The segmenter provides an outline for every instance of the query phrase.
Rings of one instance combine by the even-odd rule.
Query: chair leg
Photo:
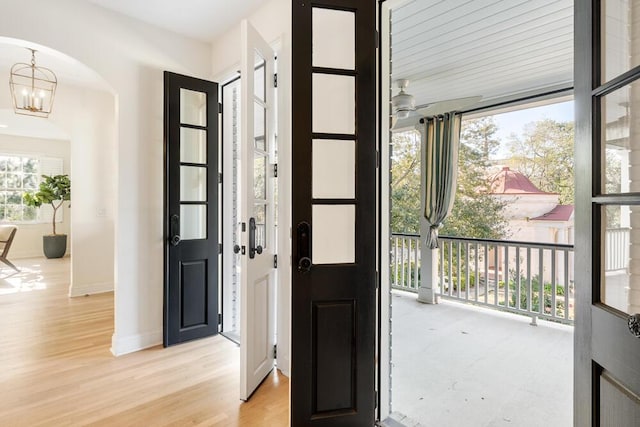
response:
[[[0,256],[0,261],[1,261],[9,266],[15,270],[15,271],[20,272],[20,271],[12,262],[5,258],[1,257]]]

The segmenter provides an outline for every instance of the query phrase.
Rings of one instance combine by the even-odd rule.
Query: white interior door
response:
[[[243,224],[242,241],[245,249],[241,264],[241,399],[247,400],[274,365],[275,325],[275,279],[274,256],[276,252],[274,205],[274,177],[272,161],[275,143],[274,65],[275,53],[250,24],[245,19],[241,24],[243,50],[241,62],[242,126],[240,197],[240,214]]]

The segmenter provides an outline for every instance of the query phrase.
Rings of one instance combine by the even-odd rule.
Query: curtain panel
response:
[[[458,159],[458,153],[461,125],[461,115],[457,113],[446,113],[442,115],[426,118],[420,121],[424,127],[422,134],[425,139],[425,156],[426,174],[423,178],[425,182],[425,208],[424,215],[429,227],[429,231],[425,237],[427,246],[432,249],[439,248],[438,235],[438,230],[451,211],[454,203],[457,183]]]

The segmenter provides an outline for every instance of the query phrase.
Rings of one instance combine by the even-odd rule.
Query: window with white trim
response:
[[[42,180],[42,175],[57,175],[63,173],[63,158],[51,158],[25,155],[9,154],[0,154],[0,221],[26,223],[49,222],[52,217],[52,208],[43,205],[40,209],[30,207],[25,205],[22,196],[25,191],[37,191],[39,184]],[[62,210],[60,210],[57,217],[57,222],[62,221]]]

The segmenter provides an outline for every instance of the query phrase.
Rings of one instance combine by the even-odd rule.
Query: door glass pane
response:
[[[180,166],[180,201],[207,201],[207,169],[203,167],[185,166]]]
[[[205,164],[207,160],[206,143],[207,130],[188,128],[182,127],[180,130],[181,134],[180,145],[180,162],[187,163]]]
[[[206,107],[206,93],[194,91],[182,88],[180,90],[180,122],[183,124],[187,124],[201,126],[206,126],[206,116],[207,112]]]
[[[265,248],[267,247],[266,230],[266,223],[267,217],[266,213],[267,205],[263,203],[256,203],[254,206],[254,216],[256,223],[256,245],[259,245]]]
[[[207,232],[206,228],[207,222],[207,210],[206,205],[180,205],[180,235],[182,240],[205,239],[207,238]]]
[[[630,314],[640,312],[640,206],[632,206],[628,205],[616,206],[609,205],[601,208],[602,216],[603,244],[602,262],[602,279],[601,298],[602,302],[623,312]]]
[[[312,8],[313,66],[330,68],[347,69],[351,70],[355,69],[355,14],[352,12],[318,8]]]
[[[265,131],[266,123],[266,109],[262,105],[255,101],[254,106],[254,144],[255,148],[259,150],[266,151]]]
[[[312,124],[313,132],[318,133],[333,133],[354,135],[355,131],[355,78],[351,76],[320,74],[313,74],[313,98],[312,103],[313,115]]]
[[[602,0],[602,23],[601,27],[602,37],[602,48],[603,56],[602,67],[603,83],[610,80],[640,64],[640,38],[637,34],[637,29],[640,24],[640,3],[636,0]]]
[[[324,264],[351,263],[355,262],[355,205],[313,205],[312,210],[312,260],[313,264]]]
[[[266,62],[256,51],[255,56],[254,85],[254,93],[255,97],[263,102],[267,101],[266,100]]]
[[[636,192],[640,191],[640,82],[636,81],[607,95],[601,99],[603,151],[603,161],[602,192],[606,194]]]
[[[254,195],[255,199],[264,200],[266,199],[267,187],[266,174],[267,176],[266,163],[266,156],[256,153],[254,159]]]
[[[313,144],[312,185],[314,198],[355,198],[355,141],[343,140],[314,140]]]

